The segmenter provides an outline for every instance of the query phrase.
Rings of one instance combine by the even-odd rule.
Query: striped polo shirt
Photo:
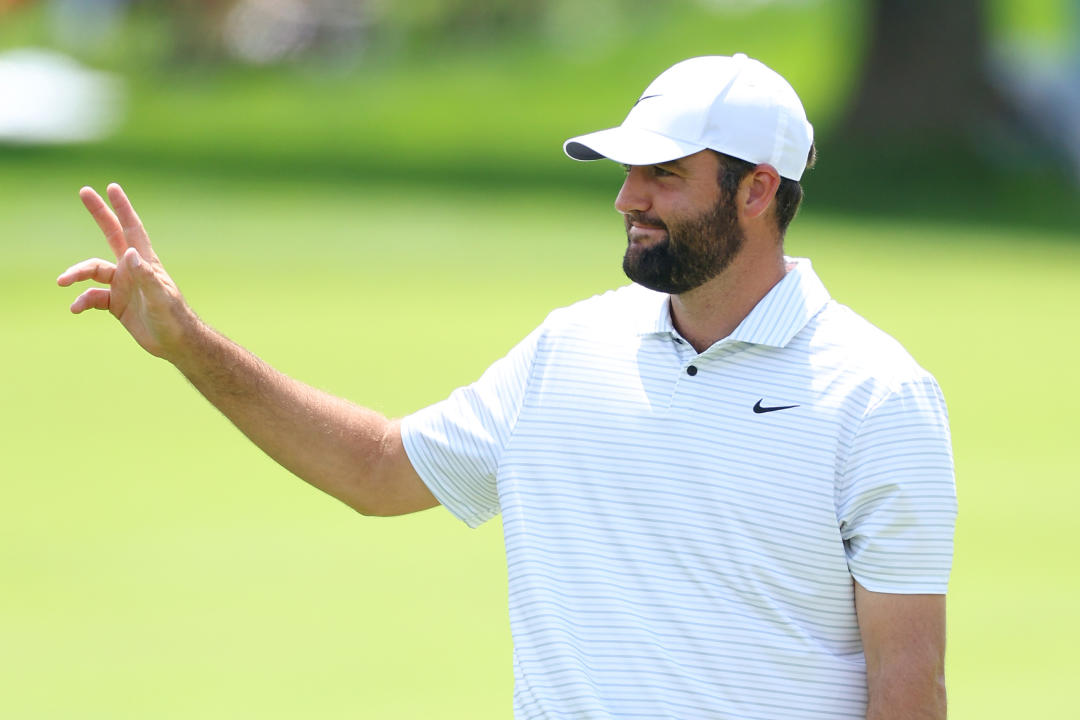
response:
[[[873,592],[945,593],[950,570],[956,505],[947,413],[938,384],[896,341],[830,297],[806,259],[790,260],[795,265],[730,335],[698,354],[672,325],[668,296],[633,284],[558,310],[475,383],[402,421],[404,446],[417,472],[444,506],[472,527],[501,512],[507,556],[517,718],[701,718],[854,720],[866,716],[865,666],[853,601],[853,578]]]

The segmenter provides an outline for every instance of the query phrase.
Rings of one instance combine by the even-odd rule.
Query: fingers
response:
[[[80,198],[105,236],[108,243],[114,254],[118,258],[122,255],[127,246],[122,226],[116,216],[100,196],[91,187],[84,187],[79,191]]]
[[[112,183],[107,188],[108,197],[114,209],[128,247],[134,247],[145,259],[156,260],[149,238],[139,218],[123,190],[118,184]]]
[[[111,294],[110,290],[106,288],[100,288],[94,287],[86,290],[74,301],[70,307],[71,313],[78,314],[89,309],[95,309],[106,310],[110,309]]]
[[[153,261],[157,261],[148,236],[142,223],[119,184],[113,183],[107,187],[107,195],[112,208],[91,187],[83,187],[80,191],[80,198],[103,233],[115,256],[119,258],[129,246],[136,248],[143,257]]]
[[[64,271],[57,279],[58,286],[66,287],[80,281],[91,280],[106,284],[111,283],[116,270],[115,264],[99,258],[95,258],[80,262]]]
[[[111,282],[119,266],[100,259],[91,259],[73,266],[58,278],[59,284],[66,286],[81,280],[92,279],[102,282]],[[78,314],[86,310],[93,309],[107,310],[112,309],[111,305],[113,294],[110,288],[93,287],[86,290],[76,298],[70,307],[72,313]],[[141,259],[138,251],[134,248],[128,248],[119,259],[132,274],[132,278],[138,283],[143,283],[154,275],[151,266]]]

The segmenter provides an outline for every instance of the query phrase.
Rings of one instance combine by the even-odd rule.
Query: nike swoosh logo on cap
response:
[[[659,94],[655,94],[653,95],[649,95],[640,97],[634,104],[632,108],[644,100],[645,100],[662,96]]]

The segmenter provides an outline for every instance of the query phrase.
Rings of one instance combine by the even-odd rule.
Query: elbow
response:
[[[364,502],[345,501],[348,506],[362,516],[367,517],[389,517],[401,514],[388,507],[369,500]]]
[[[945,720],[947,716],[947,694],[944,673],[942,670],[935,679],[934,692],[935,702],[933,706],[935,714],[933,717]]]
[[[348,482],[349,491],[343,493],[337,498],[359,514],[366,517],[386,517],[398,514],[395,510],[389,487],[375,473],[361,479],[354,479]]]
[[[918,718],[922,720],[945,720],[947,716],[947,697],[944,673],[942,669],[932,672],[912,672],[910,666],[897,668],[876,680],[871,677],[869,704],[867,715],[868,720],[888,720],[892,718]]]
[[[337,497],[362,515],[372,517],[384,517],[404,515],[433,507],[439,503],[413,468],[404,449],[400,434],[398,423],[391,422],[386,425],[378,439],[373,443],[369,443],[361,456],[357,457],[349,465],[348,478],[344,485],[344,491]]]

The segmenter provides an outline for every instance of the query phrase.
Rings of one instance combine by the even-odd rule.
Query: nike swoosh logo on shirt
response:
[[[761,405],[763,398],[757,402],[753,408],[754,413],[759,414],[794,408],[799,407],[799,405],[775,406],[765,407]]]

